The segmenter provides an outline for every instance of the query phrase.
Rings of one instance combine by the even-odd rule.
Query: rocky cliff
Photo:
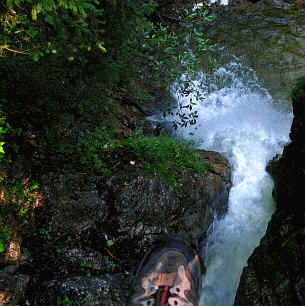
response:
[[[305,172],[305,143],[304,139],[305,131],[305,77],[298,79],[295,87],[292,92],[293,109],[294,117],[290,135],[291,141],[285,148],[282,155],[277,157],[269,163],[268,169],[274,179],[275,185],[273,195],[277,203],[277,209],[269,225],[265,236],[248,261],[248,266],[244,268],[234,306],[247,305],[256,306],[305,305],[305,206],[304,202]]]
[[[26,225],[26,230],[16,230],[16,237],[12,237],[5,253],[0,256],[0,305],[126,305],[133,276],[143,256],[152,243],[155,237],[162,233],[184,236],[200,248],[215,214],[222,216],[227,209],[229,191],[231,186],[231,168],[228,162],[217,152],[198,150],[199,159],[209,165],[203,172],[191,173],[185,170],[180,173],[176,189],[166,179],[149,173],[140,162],[130,159],[129,155],[124,151],[112,155],[112,161],[116,165],[116,171],[110,176],[95,175],[89,172],[81,172],[58,169],[58,171],[46,171],[40,178],[40,190],[42,202],[35,203],[38,211],[36,221]],[[120,120],[115,133],[121,138],[128,136],[134,132],[134,126],[143,126],[143,130],[150,136],[158,133],[151,123],[144,121],[143,115],[136,109],[120,106],[118,110]],[[17,161],[9,172],[22,174],[23,164],[21,160],[19,168]]]

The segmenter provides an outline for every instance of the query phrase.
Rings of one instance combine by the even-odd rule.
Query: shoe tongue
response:
[[[175,251],[169,251],[169,252],[161,257],[160,262],[158,265],[157,270],[158,268],[161,273],[168,273],[177,272],[178,268],[178,267],[182,265],[187,266],[187,263],[185,258],[182,254]]]
[[[186,261],[184,256],[174,251],[169,252],[171,253],[167,253],[167,256],[162,258],[156,267],[156,271],[159,275],[159,286],[168,286],[172,287],[183,283],[185,287],[190,287],[185,284],[190,284],[189,280],[186,275]]]

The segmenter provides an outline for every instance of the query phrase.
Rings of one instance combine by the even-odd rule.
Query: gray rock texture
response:
[[[45,254],[46,258],[50,258],[50,267],[44,267],[53,274],[42,286],[43,295],[39,296],[36,300],[44,300],[53,305],[55,297],[79,303],[89,301],[89,305],[123,305],[127,302],[134,273],[140,261],[157,236],[163,234],[177,235],[186,238],[200,248],[215,215],[221,217],[227,211],[228,197],[231,184],[231,168],[228,162],[217,152],[198,150],[201,161],[208,163],[209,167],[203,173],[193,174],[184,171],[177,183],[177,190],[166,180],[148,173],[140,164],[128,162],[109,178],[79,174],[57,175],[51,172],[43,178],[44,183],[42,187],[48,206],[48,217],[42,233],[46,246],[54,249],[54,243],[66,244],[64,248],[57,248],[53,255]],[[89,235],[87,241],[83,238]],[[69,277],[72,273],[76,277]]]
[[[152,241],[154,234],[164,233],[168,233],[185,237],[194,243],[199,245],[204,238],[207,230],[213,220],[214,213],[220,216],[226,213],[229,190],[231,186],[230,177],[231,173],[231,169],[227,161],[223,159],[219,153],[198,150],[201,160],[207,162],[211,165],[211,169],[201,174],[194,174],[184,173],[178,183],[178,195],[170,184],[161,178],[152,176],[141,169],[137,169],[133,172],[120,172],[110,178],[107,182],[112,194],[114,195],[113,204],[118,215],[118,221],[121,232],[125,231],[131,237],[137,240],[139,248],[143,247],[147,241]]]

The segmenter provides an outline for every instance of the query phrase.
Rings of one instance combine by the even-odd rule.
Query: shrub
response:
[[[48,79],[42,85],[49,89],[49,84],[56,85],[60,93],[63,86],[69,90],[70,84],[66,77],[70,73],[68,80],[73,80],[78,82],[75,87],[81,87],[83,82],[87,84],[103,84],[101,90],[109,90],[116,86],[131,88],[130,92],[139,96],[132,99],[140,102],[148,99],[147,88],[161,88],[168,90],[173,81],[178,81],[181,93],[188,95],[191,80],[194,76],[200,59],[198,55],[207,54],[211,48],[202,31],[202,24],[213,19],[206,10],[201,9],[191,10],[181,10],[174,13],[177,17],[174,23],[166,22],[161,18],[157,19],[151,17],[158,5],[156,1],[150,0],[128,0],[124,1],[108,0],[103,1],[95,0],[58,0],[8,0],[0,5],[0,21],[2,28],[0,35],[0,56],[4,57],[4,61],[7,65],[12,67],[13,74],[21,75],[25,82],[32,78],[27,72],[30,64],[26,62],[25,58],[33,59],[41,66],[38,79]],[[183,116],[187,111],[187,106],[178,111],[181,121],[181,126],[196,122],[196,116]],[[186,73],[187,79],[180,79],[181,73]],[[4,77],[6,88],[11,87]],[[31,100],[32,93],[24,100]],[[190,104],[189,111],[193,110]],[[50,69],[52,77],[50,81]],[[49,105],[53,101],[47,101]]]
[[[107,153],[109,153],[110,140],[112,135],[106,127],[101,127],[96,129],[92,132],[88,132],[85,136],[79,137],[75,148],[80,164],[87,168],[97,172],[105,176],[109,176],[111,173],[111,168],[110,163],[107,162]]]

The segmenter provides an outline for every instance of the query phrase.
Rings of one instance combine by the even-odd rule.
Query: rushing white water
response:
[[[292,116],[290,111],[277,105],[272,99],[267,90],[261,86],[254,71],[237,63],[230,63],[219,69],[211,75],[201,74],[199,80],[194,83],[193,94],[187,98],[180,98],[176,91],[174,94],[179,104],[189,103],[190,99],[196,100],[196,92],[200,92],[205,99],[198,101],[195,107],[199,114],[198,123],[191,127],[178,129],[178,134],[186,138],[195,140],[201,148],[221,152],[230,162],[233,168],[232,177],[232,187],[229,197],[229,210],[225,217],[219,221],[216,217],[205,248],[202,250],[207,272],[204,278],[202,296],[200,304],[210,306],[219,305],[228,306],[233,305],[236,292],[243,267],[247,264],[247,260],[265,232],[268,223],[274,210],[274,203],[271,196],[273,184],[271,179],[265,169],[268,161],[277,153],[282,151],[284,143],[288,142]]]

